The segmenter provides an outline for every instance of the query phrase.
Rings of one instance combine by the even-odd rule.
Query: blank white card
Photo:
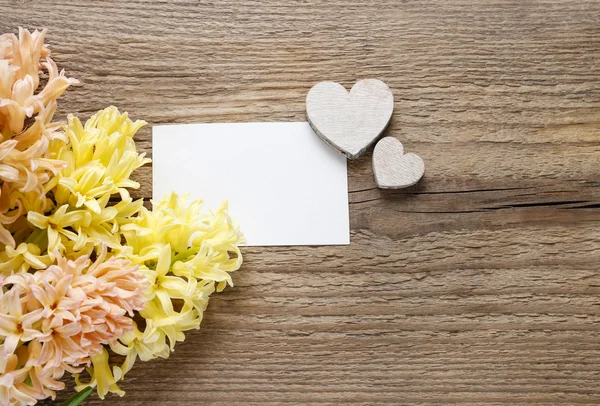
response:
[[[204,200],[207,208],[216,209],[224,199],[229,202],[230,215],[239,225],[249,246],[349,244],[348,188],[346,158],[332,149],[319,139],[306,122],[288,123],[241,123],[166,125],[153,127],[153,199],[158,200],[173,191],[180,194],[189,193],[191,198]]]

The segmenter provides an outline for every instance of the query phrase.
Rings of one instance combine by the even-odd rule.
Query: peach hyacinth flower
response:
[[[86,255],[73,260],[68,260],[55,251],[56,262],[48,268],[31,273],[19,273],[4,278],[0,292],[0,339],[4,340],[0,348],[0,359],[4,359],[0,364],[0,405],[24,404],[33,405],[39,400],[55,396],[55,391],[63,389],[65,384],[59,381],[66,371],[75,373],[90,365],[93,357],[104,352],[104,347],[134,328],[133,313],[145,307],[147,300],[144,294],[149,282],[141,272],[130,261],[106,257],[107,251],[104,246],[96,261],[92,263]]]
[[[47,207],[44,185],[58,170],[64,166],[63,162],[46,157],[49,143],[52,139],[63,137],[59,130],[61,123],[51,123],[56,107],[56,101],[71,84],[78,83],[75,79],[67,78],[64,73],[59,71],[55,63],[49,56],[49,50],[44,44],[45,30],[30,32],[20,28],[18,37],[13,34],[0,34],[0,238],[0,242],[14,248],[15,242],[10,232],[5,226],[11,224],[22,214],[30,210],[43,211]],[[40,89],[40,74],[46,70],[48,78],[44,86]]]

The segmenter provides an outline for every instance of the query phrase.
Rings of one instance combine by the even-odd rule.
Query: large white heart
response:
[[[332,147],[346,155],[350,159],[355,159],[362,155],[371,144],[379,137],[390,121],[394,107],[393,94],[385,83],[376,79],[365,79],[356,83],[349,92],[340,84],[333,82],[321,82],[312,87],[308,93],[306,101],[306,107],[308,120],[317,135]]]
[[[411,153],[404,155],[403,144],[395,138],[391,137],[385,137],[376,144],[373,154],[373,169],[377,187],[384,189],[395,189],[408,187],[414,185],[420,180],[424,173],[425,168],[423,160],[418,155]]]

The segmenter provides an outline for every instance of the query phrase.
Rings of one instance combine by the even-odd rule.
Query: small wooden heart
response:
[[[376,144],[373,154],[373,169],[376,183],[379,188],[386,189],[396,189],[408,187],[417,183],[423,175],[425,169],[424,162],[418,155],[411,153],[404,155],[404,151],[402,143],[393,137],[385,137]]]
[[[389,88],[384,82],[374,79],[365,79],[356,83],[349,92],[340,84],[333,82],[321,82],[312,87],[308,93],[306,101],[306,107],[308,120],[316,134],[328,144],[345,155],[350,159],[355,159],[362,155],[371,144],[379,137],[390,121],[394,107],[393,94]]]

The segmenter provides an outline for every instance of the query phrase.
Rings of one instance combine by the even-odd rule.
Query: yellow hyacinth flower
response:
[[[129,222],[131,217],[143,206],[143,200],[132,201],[130,198],[108,207],[110,194],[107,194],[98,199],[94,199],[96,209],[92,210],[88,207],[77,209],[67,204],[62,205],[52,213],[45,215],[35,212],[29,212],[27,218],[30,224],[42,230],[47,230],[47,248],[49,252],[57,251],[80,255],[89,255],[94,249],[105,245],[115,252],[120,252],[123,248],[121,244],[121,237],[118,232],[121,225]]]
[[[65,162],[65,166],[46,185],[46,192],[50,192],[54,199],[52,211],[34,210],[28,212],[27,217],[29,223],[37,229],[45,230],[47,234],[45,242],[48,252],[59,251],[69,257],[80,255],[90,255],[93,250],[105,245],[111,249],[114,254],[126,249],[121,243],[120,226],[129,222],[131,217],[135,215],[143,205],[143,200],[132,201],[126,188],[138,188],[139,184],[129,178],[134,170],[149,162],[145,155],[137,153],[133,137],[139,128],[146,124],[143,120],[132,121],[126,113],[121,114],[116,107],[109,107],[96,113],[83,126],[79,119],[70,115],[65,130],[66,141],[62,139],[54,139],[49,146],[49,156],[53,159]],[[121,199],[119,203],[110,205],[110,197],[117,193]]]
[[[31,269],[45,269],[54,261],[47,253],[42,255],[39,245],[32,243],[21,243],[14,249],[8,246],[0,253],[0,275],[10,276],[12,273],[27,272]]]
[[[100,208],[96,199],[109,195],[119,193],[124,200],[130,199],[126,188],[138,189],[140,184],[130,179],[132,171],[151,161],[143,154],[137,153],[133,136],[146,123],[142,120],[132,121],[126,113],[121,114],[116,107],[111,106],[95,114],[83,126],[80,120],[72,115],[68,116],[68,123],[64,129],[68,142],[58,139],[52,141],[49,148],[51,158],[66,162],[66,166],[49,182],[47,189],[52,190],[57,205],[68,204],[76,209],[85,206],[95,213],[100,213]]]
[[[238,245],[244,242],[243,236],[227,212],[227,205],[223,204],[217,211],[208,213],[202,210],[202,201],[187,202],[187,196],[180,197],[174,193],[154,205],[152,212],[142,207],[139,214],[121,228],[130,251],[122,256],[140,266],[140,270],[150,282],[145,296],[150,300],[139,313],[145,320],[145,326],[142,331],[137,328],[111,344],[111,350],[126,357],[117,374],[124,375],[131,369],[137,358],[145,361],[159,357],[166,358],[174,348],[176,343],[185,339],[185,331],[199,328],[211,294],[216,290],[221,291],[227,284],[232,285],[231,273],[242,265],[242,257]]]
[[[117,386],[117,382],[121,379],[123,375],[120,368],[115,365],[111,371],[109,364],[109,355],[106,349],[101,349],[103,350],[99,353],[90,357],[92,365],[92,367],[86,368],[91,377],[90,381],[86,383],[82,382],[79,374],[75,374],[76,390],[80,391],[88,387],[96,388],[98,395],[101,399],[105,399],[105,397],[109,392],[114,393],[122,397],[126,393]]]

